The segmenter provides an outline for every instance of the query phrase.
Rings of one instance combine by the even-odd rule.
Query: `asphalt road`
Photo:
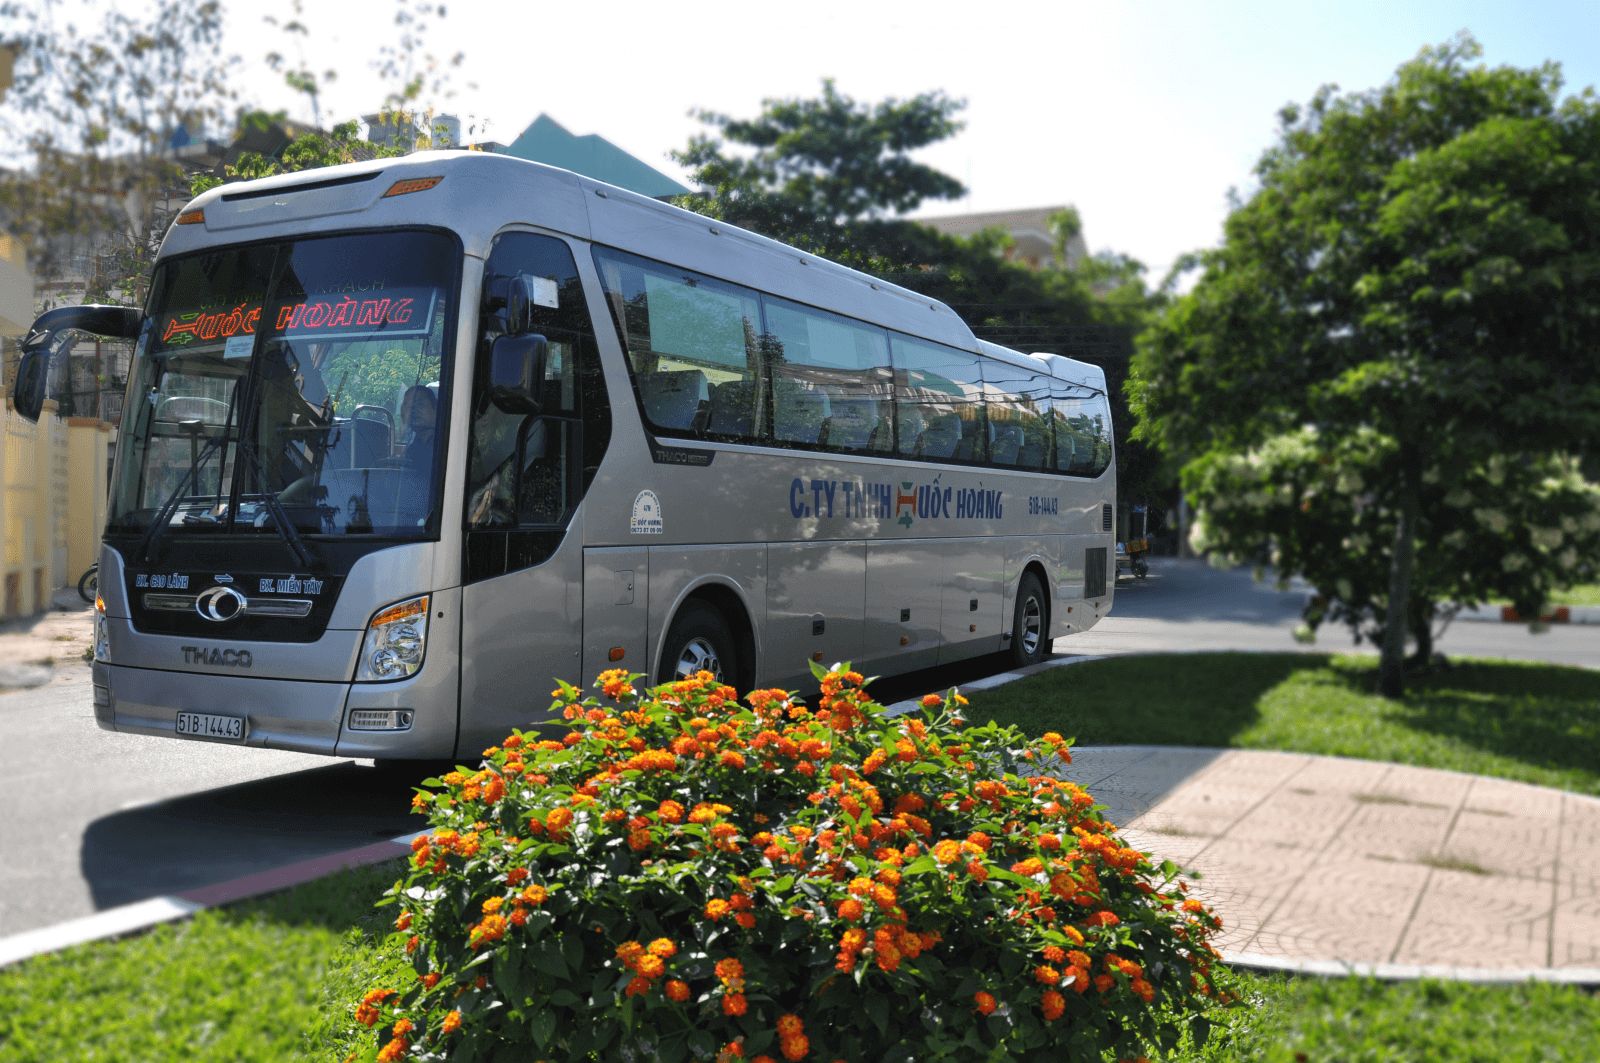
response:
[[[104,732],[93,722],[87,666],[73,661],[46,687],[0,695],[0,899],[0,936],[22,932],[137,900],[225,880],[419,829],[422,821],[408,814],[409,786],[363,762]],[[1056,641],[1055,650],[1064,655],[1215,650],[1352,650],[1343,630],[1327,630],[1316,647],[1301,646],[1290,637],[1306,593],[1302,587],[1285,593],[1252,582],[1247,571],[1217,572],[1197,562],[1156,559],[1148,580],[1119,583],[1113,613],[1092,631]],[[1600,667],[1600,627],[1571,626],[1533,637],[1522,625],[1454,624],[1439,646],[1447,654],[1518,657]],[[874,692],[886,703],[1006,670],[1005,659],[996,655],[881,683]]]

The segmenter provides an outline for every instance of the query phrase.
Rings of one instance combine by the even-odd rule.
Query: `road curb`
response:
[[[1507,969],[1355,962],[1283,958],[1259,954],[1223,951],[1221,955],[1224,963],[1233,969],[1266,974],[1280,973],[1323,978],[1364,977],[1385,981],[1409,981],[1423,979],[1451,980],[1479,984],[1518,984],[1532,981],[1588,987],[1600,986],[1600,968],[1531,968]]]
[[[1529,623],[1531,618],[1520,617],[1511,606],[1484,605],[1471,608],[1462,608],[1454,617],[1456,621],[1511,623]],[[1548,615],[1537,618],[1542,623],[1600,624],[1600,606],[1558,606]]]
[[[160,924],[185,918],[199,911],[282,890],[347,869],[372,864],[409,853],[411,841],[418,834],[408,834],[374,844],[306,860],[251,875],[174,894],[155,897],[47,927],[0,939],[0,969],[36,956],[80,944],[143,931]]]
[[[958,685],[963,694],[991,689],[1050,669],[1108,659],[1108,655],[1084,654],[1053,659],[1020,669],[982,678],[967,684]],[[885,706],[885,715],[893,717],[921,710],[921,700],[915,698],[899,701]]]

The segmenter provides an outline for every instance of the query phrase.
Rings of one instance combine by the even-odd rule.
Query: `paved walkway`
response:
[[[1227,955],[1271,966],[1323,961],[1401,966],[1377,973],[1404,975],[1416,967],[1494,969],[1507,973],[1553,969],[1600,982],[1600,800],[1553,789],[1439,770],[1320,756],[1255,751],[1156,747],[1079,748],[1066,774],[1103,802],[1131,845],[1203,874],[1192,892],[1216,908],[1225,929],[1214,944]]]

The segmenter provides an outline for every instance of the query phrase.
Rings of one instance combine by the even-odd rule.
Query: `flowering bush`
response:
[[[1146,1044],[1171,1044],[1221,992],[1212,981],[1214,916],[1175,883],[1177,869],[1124,847],[1087,792],[1052,773],[1070,760],[1069,743],[1053,733],[1031,742],[1009,727],[962,728],[959,695],[925,697],[923,715],[890,719],[862,688],[863,679],[845,666],[823,675],[818,709],[779,690],[755,691],[742,704],[708,674],[638,693],[635,676],[609,671],[597,683],[609,706],[562,682],[555,706],[572,728],[560,738],[518,732],[487,752],[481,770],[427,781],[414,800],[436,829],[416,840],[409,876],[386,897],[419,978],[409,986],[373,988],[355,1018],[376,1032],[364,1059],[519,1059],[829,1061],[1099,1059],[1108,1048],[1129,1056]]]

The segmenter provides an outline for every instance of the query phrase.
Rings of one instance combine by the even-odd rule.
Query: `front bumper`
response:
[[[454,752],[456,721],[454,699],[443,705],[432,688],[440,682],[433,677],[450,670],[442,666],[424,681],[427,667],[413,679],[372,689],[359,685],[352,699],[352,683],[245,677],[150,669],[94,663],[95,717],[101,729],[194,741],[218,741],[176,735],[176,715],[181,711],[245,717],[247,732],[242,745],[334,756],[426,759],[450,756]],[[345,724],[350,708],[410,708],[414,714],[411,728],[403,731],[349,731]]]

